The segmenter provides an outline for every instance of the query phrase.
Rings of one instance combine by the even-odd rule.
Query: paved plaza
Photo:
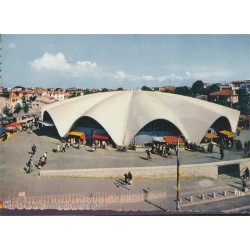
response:
[[[64,153],[55,153],[51,150],[55,149],[58,142],[61,144],[59,140],[37,132],[36,133],[22,132],[18,131],[17,133],[6,141],[1,143],[1,174],[0,178],[1,188],[0,199],[6,199],[17,196],[24,192],[27,197],[31,196],[62,195],[80,193],[98,193],[107,194],[111,196],[117,195],[132,194],[135,200],[124,204],[116,204],[107,205],[105,209],[120,211],[135,211],[139,210],[150,211],[175,211],[176,179],[166,179],[142,178],[134,176],[134,181],[133,185],[124,185],[123,181],[123,177],[116,179],[102,178],[104,179],[82,178],[59,178],[43,177],[39,176],[40,169],[35,168],[31,174],[27,174],[24,169],[31,154],[31,147],[34,143],[37,147],[37,151],[34,157],[34,163],[38,162],[40,156],[47,152],[48,162],[43,168],[47,170],[96,168],[114,168],[123,167],[129,169],[133,174],[133,167],[158,166],[170,166],[176,164],[176,156],[169,158],[153,155],[153,160],[149,161],[145,160],[146,156],[145,149],[139,149],[136,151],[121,152],[114,149],[107,150],[99,149],[95,152],[90,152],[87,146],[80,149],[76,149],[71,147]],[[233,196],[234,188],[241,190],[241,179],[230,176],[223,176],[217,180],[207,179],[191,179],[181,180],[181,193],[183,197],[183,204],[187,211],[199,210],[200,205],[204,212],[214,210],[209,201],[214,199],[207,198],[208,203],[197,204],[202,201],[197,197],[203,193],[208,197],[214,192],[218,193],[218,199],[224,199],[223,195],[219,194],[224,190],[228,191],[227,203],[223,203],[237,208],[237,199]],[[220,161],[220,155],[218,150],[215,146],[216,151],[212,154],[196,152],[191,152],[181,149],[180,154],[180,158],[181,164],[188,164],[214,162]],[[165,190],[166,194],[164,197],[145,202],[146,201],[136,200],[136,195],[143,190],[146,190],[157,196],[161,190]],[[225,161],[242,158],[243,152],[226,151],[225,152]],[[250,139],[250,135],[249,131],[243,131],[238,138],[244,141]],[[193,194],[195,201],[191,208],[186,198]],[[245,200],[242,206],[249,206],[249,199]],[[221,207],[218,205],[220,211],[227,210],[227,207]],[[235,204],[231,205],[233,199]]]

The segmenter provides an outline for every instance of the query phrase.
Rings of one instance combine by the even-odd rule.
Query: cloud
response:
[[[173,74],[168,75],[164,76],[158,76],[146,75],[140,76],[130,75],[126,73],[123,71],[116,71],[116,73],[114,76],[115,79],[121,81],[126,80],[134,82],[144,81],[147,82],[163,82],[168,80],[169,81],[179,81],[184,79],[183,77]]]
[[[44,55],[40,58],[36,59],[32,62],[31,63],[32,68],[33,68],[38,71],[46,70],[50,71],[65,72],[69,73],[75,76],[80,76],[87,72],[89,72],[97,68],[97,64],[87,61],[78,61],[74,64],[69,63],[67,59],[63,53],[58,53],[54,55],[55,54],[44,53]]]
[[[156,78],[150,75],[146,75],[148,76],[142,76],[142,80],[149,81],[155,81],[156,79]]]
[[[172,81],[180,81],[184,79],[182,78],[184,77],[173,74],[171,74],[167,76],[166,75],[166,79]]]
[[[8,48],[12,49],[15,48],[16,48],[16,47],[15,43],[9,43],[8,46]]]
[[[198,79],[207,80],[215,79],[224,78],[235,76],[235,73],[228,71],[223,70],[219,71],[204,71],[196,72],[190,73],[192,72],[186,72],[186,78]]]
[[[125,71],[116,71],[116,75],[115,73],[114,78],[120,81],[123,81],[126,77],[125,73],[123,72]]]

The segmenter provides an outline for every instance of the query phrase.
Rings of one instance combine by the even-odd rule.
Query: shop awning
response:
[[[164,140],[168,143],[177,143],[178,141],[178,137],[176,136],[164,136]],[[182,139],[180,136],[179,143],[184,143],[183,137]]]
[[[214,139],[220,137],[216,135],[211,133],[207,133],[207,135],[206,133],[204,137],[210,139]]]
[[[5,128],[11,127],[15,127],[20,126],[20,123],[18,122],[14,122],[12,123],[11,123],[5,126]]]
[[[165,141],[163,137],[153,137],[153,141],[163,143],[165,143]]]
[[[81,137],[85,135],[85,133],[83,132],[75,131],[71,131],[69,134],[69,135],[74,136],[76,136]]]
[[[93,134],[92,137],[92,139],[97,139],[104,140],[108,140],[109,137],[104,135],[97,134]]]
[[[21,124],[22,123],[26,123],[34,120],[34,118],[29,118],[21,120],[20,120],[17,122]]]
[[[229,137],[234,137],[235,135],[236,134],[230,131],[224,130],[223,130],[221,131],[220,132],[220,133]]]
[[[0,135],[4,134],[5,132],[6,134],[6,129],[4,128],[0,128]]]
[[[50,127],[54,126],[54,123],[42,121],[39,121],[37,122],[45,126],[49,126],[47,127],[52,126]]]

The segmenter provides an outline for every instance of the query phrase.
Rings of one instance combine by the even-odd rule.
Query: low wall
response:
[[[125,173],[131,171],[134,178],[138,177],[165,178],[176,178],[177,170],[176,164],[173,166],[164,166],[142,167],[105,168],[85,169],[59,170],[44,170],[40,171],[40,176],[57,177],[74,177],[97,178],[123,178]],[[181,177],[184,178],[205,177],[217,179],[218,175],[218,166],[228,165],[233,164],[239,164],[240,168],[240,171],[244,171],[245,167],[250,167],[250,159],[248,158],[246,159],[241,159],[228,161],[224,161],[211,163],[199,164],[181,165]]]

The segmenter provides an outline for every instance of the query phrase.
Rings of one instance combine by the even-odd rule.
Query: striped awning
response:
[[[220,137],[216,135],[211,133],[207,133],[207,135],[206,133],[204,137],[210,139],[214,139]]]
[[[75,131],[71,131],[69,134],[69,135],[74,136],[79,136],[80,137],[84,135],[84,132]]]
[[[220,133],[229,137],[234,137],[236,134],[230,131],[225,130],[221,130],[223,131],[220,131]]]

